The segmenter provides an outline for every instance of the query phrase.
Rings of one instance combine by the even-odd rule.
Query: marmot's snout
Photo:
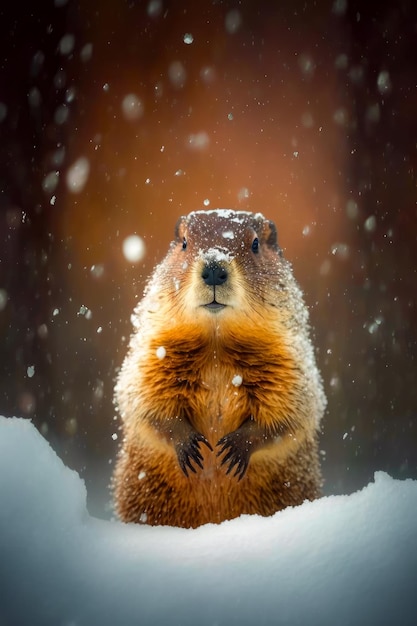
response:
[[[228,277],[228,272],[226,268],[222,266],[215,262],[210,262],[204,266],[201,276],[205,284],[209,286],[218,286],[223,285],[227,281]]]
[[[228,298],[227,294],[225,290],[230,281],[229,277],[229,273],[224,264],[222,265],[215,261],[209,261],[204,264],[201,274],[201,276],[205,290],[207,290],[212,298],[210,302],[204,304],[205,308],[210,311],[217,311],[222,309],[226,306]]]

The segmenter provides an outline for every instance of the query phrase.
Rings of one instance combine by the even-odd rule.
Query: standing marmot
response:
[[[122,420],[124,437],[114,473],[113,486],[117,511],[123,521],[191,527],[211,522],[217,523],[244,514],[269,515],[290,505],[296,505],[319,496],[321,481],[316,434],[326,403],[309,336],[308,313],[290,267],[278,247],[275,225],[260,214],[230,210],[194,211],[178,221],[175,238],[166,257],[151,276],[143,299],[135,310],[134,321],[135,331],[117,382],[115,396]]]

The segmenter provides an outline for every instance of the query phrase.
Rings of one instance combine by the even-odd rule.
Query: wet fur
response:
[[[309,335],[307,311],[290,266],[277,246],[275,226],[261,215],[241,212],[210,211],[193,213],[179,221],[174,241],[166,257],[151,277],[144,297],[135,312],[135,331],[116,385],[116,402],[120,410],[124,438],[115,469],[113,484],[117,512],[124,521],[191,527],[232,518],[244,513],[269,515],[283,508],[320,495],[321,478],[317,448],[317,433],[325,401]],[[214,263],[223,266],[229,275],[222,285],[207,285],[202,278],[204,267]],[[228,306],[214,311],[208,308],[214,297],[216,301]],[[242,377],[242,385],[236,386],[232,382],[236,374]],[[252,249],[255,237],[259,242],[259,250]],[[166,351],[163,359],[157,351],[161,346]]]

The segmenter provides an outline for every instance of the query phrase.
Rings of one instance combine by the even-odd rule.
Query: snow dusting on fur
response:
[[[241,375],[235,375],[232,380],[232,385],[236,387],[238,387],[242,385],[243,380]]]
[[[166,351],[165,347],[161,346],[157,348],[156,353],[157,358],[161,360],[164,359],[166,355]]]
[[[245,220],[248,216],[253,216],[257,219],[265,219],[262,213],[259,212],[255,214],[249,211],[238,211],[231,209],[213,209],[215,210],[199,211],[194,211],[189,214],[187,218],[189,222],[193,217],[206,214],[209,215],[214,215],[220,218],[228,219],[232,222],[239,224],[243,224]]]
[[[217,247],[213,247],[206,249],[199,249],[199,255],[205,262],[206,260],[215,261],[221,263],[229,263],[233,260],[234,256],[233,254],[229,252],[227,248]]]

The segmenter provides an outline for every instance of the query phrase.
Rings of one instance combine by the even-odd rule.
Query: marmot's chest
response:
[[[205,435],[208,439],[217,442],[224,435],[238,428],[249,415],[249,399],[248,390],[244,383],[244,373],[241,367],[228,363],[220,362],[214,359],[211,363],[201,369],[198,382],[194,387],[193,412],[194,427]]]

